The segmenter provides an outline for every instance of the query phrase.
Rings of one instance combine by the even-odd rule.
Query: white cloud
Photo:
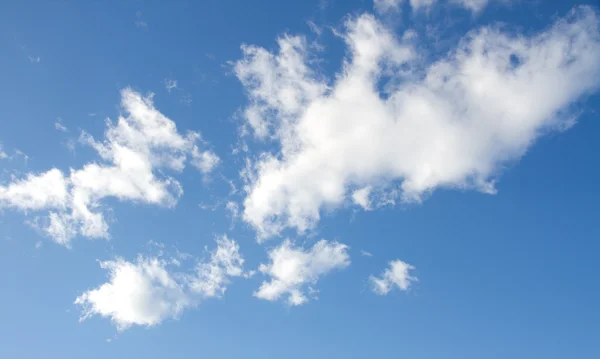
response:
[[[419,202],[438,188],[471,189],[486,193],[495,193],[494,182],[503,166],[519,159],[545,133],[564,128],[563,122],[573,120],[568,110],[571,104],[597,88],[600,71],[600,40],[597,14],[590,7],[578,7],[550,28],[531,37],[509,35],[494,27],[487,27],[469,33],[452,53],[429,64],[424,63],[412,42],[414,37],[397,38],[372,16],[363,15],[348,21],[344,37],[350,53],[341,71],[331,84],[310,69],[307,50],[301,37],[279,38],[280,53],[272,54],[263,48],[243,46],[244,58],[236,64],[236,73],[248,92],[250,104],[246,110],[246,122],[260,138],[271,137],[280,145],[278,153],[264,153],[244,171],[247,195],[244,201],[243,218],[257,230],[260,240],[277,234],[284,228],[295,228],[300,232],[310,229],[319,221],[321,208],[337,208],[355,191],[370,186],[374,193],[380,193],[384,203],[394,203],[397,196],[405,202]]]
[[[212,151],[208,150],[201,152],[196,149],[192,152],[192,157],[191,164],[195,167],[201,172],[205,174],[209,174],[211,172],[219,165],[221,161],[219,157]]]
[[[54,169],[39,175],[29,174],[26,178],[0,187],[0,207],[13,207],[24,210],[50,210],[47,218],[39,226],[59,243],[68,245],[71,238],[78,234],[93,238],[108,238],[108,224],[101,209],[102,199],[112,197],[122,200],[171,207],[176,204],[183,191],[178,181],[164,174],[163,170],[167,169],[178,172],[184,169],[189,158],[197,165],[198,160],[196,154],[200,153],[197,145],[200,135],[190,131],[184,136],[178,132],[175,123],[157,110],[152,103],[152,95],[144,97],[129,88],[121,91],[121,105],[126,116],[120,116],[116,124],[108,119],[104,140],[100,142],[83,132],[80,140],[93,147],[103,159],[103,163],[89,162],[80,169],[71,169],[67,177],[60,170]],[[205,164],[200,170],[205,171],[211,166]]]
[[[54,125],[56,130],[63,132],[68,132],[68,128],[62,124],[62,120],[59,118],[55,121]]]
[[[0,159],[7,159],[9,157],[3,149],[3,145],[0,141]]]
[[[170,93],[172,89],[177,89],[177,81],[173,79],[168,78],[164,80],[164,84],[167,91]]]
[[[179,267],[173,261],[159,257],[146,257],[141,255],[133,262],[117,259],[100,263],[101,267],[109,272],[109,278],[106,283],[85,292],[75,300],[75,304],[81,306],[82,312],[81,321],[96,315],[111,319],[119,331],[125,330],[133,325],[154,326],[169,318],[177,319],[185,309],[197,306],[202,299],[222,296],[231,277],[238,277],[244,275],[242,267],[244,261],[239,252],[239,248],[236,242],[224,236],[217,240],[217,248],[212,252],[209,261],[199,262],[193,275],[181,272],[174,272],[173,269]]]
[[[41,58],[38,56],[28,56],[28,58],[31,64],[32,63],[37,63],[41,62]]]
[[[304,292],[306,286],[310,293],[317,293],[310,285],[315,285],[320,277],[335,269],[341,269],[347,267],[350,263],[347,246],[337,242],[329,242],[325,240],[321,240],[308,250],[293,245],[289,240],[285,240],[282,244],[269,252],[270,264],[260,264],[259,271],[272,278],[268,282],[264,281],[254,295],[258,298],[273,301],[277,300],[283,296],[287,296],[287,303],[294,306],[303,304],[309,300]]]
[[[381,14],[391,12],[396,12],[400,11],[401,7],[405,2],[404,0],[374,0],[373,2],[375,11]],[[488,4],[489,0],[449,0],[449,3],[458,6],[462,7],[474,13],[480,13]],[[414,11],[418,11],[424,9],[429,9],[439,1],[437,0],[409,0],[409,4]],[[511,0],[497,0],[500,2],[508,2]]]
[[[372,257],[373,255],[373,254],[369,252],[364,250],[360,250],[361,255],[368,257]]]
[[[374,10],[380,13],[384,13],[392,11],[398,11],[400,10],[400,6],[404,3],[404,0],[373,0]]]
[[[56,169],[52,169],[44,173],[38,174],[30,174],[24,179],[14,181],[5,187],[0,186],[0,207],[11,207],[26,211],[29,210],[38,210],[48,208],[54,208],[61,209],[65,208],[68,198],[67,181],[62,172]]]
[[[354,203],[360,206],[365,210],[371,210],[371,202],[369,197],[371,193],[371,186],[367,186],[360,189],[356,190],[352,193],[352,199]]]
[[[372,286],[372,290],[377,294],[382,295],[387,295],[394,287],[404,291],[408,290],[412,283],[418,280],[417,278],[410,275],[410,271],[415,269],[413,266],[400,260],[394,260],[389,262],[389,268],[384,271],[379,277],[375,276],[371,276],[369,280]]]
[[[201,263],[197,266],[195,276],[189,278],[189,285],[192,291],[206,297],[219,297],[224,294],[230,277],[239,277],[244,276],[243,267],[244,260],[240,253],[238,244],[234,241],[229,239],[225,235],[217,240],[218,246],[216,250],[211,255],[209,263]]]
[[[455,4],[463,7],[468,10],[469,10],[474,13],[478,13],[482,11],[488,4],[489,0],[451,0],[451,2]],[[507,3],[508,0],[503,1]]]

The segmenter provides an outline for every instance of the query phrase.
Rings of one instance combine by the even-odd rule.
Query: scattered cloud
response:
[[[371,276],[369,280],[372,286],[372,290],[379,295],[387,295],[392,289],[397,288],[403,291],[408,290],[412,283],[418,280],[417,278],[410,275],[410,271],[415,269],[413,266],[400,260],[394,260],[389,262],[389,268],[384,271],[379,277],[375,276]]]
[[[209,174],[219,165],[221,161],[219,157],[213,152],[209,150],[204,151],[200,152],[197,148],[192,153],[192,157],[191,164],[204,174]]]
[[[164,84],[166,89],[169,93],[173,90],[171,89],[177,89],[177,81],[173,79],[169,78],[164,79]]]
[[[141,11],[137,11],[136,14],[136,19],[135,23],[136,27],[144,29],[147,29],[148,27],[148,26],[147,22],[142,19],[142,15]]]
[[[316,293],[312,286],[316,284],[320,277],[335,269],[342,269],[350,265],[347,245],[332,241],[321,240],[308,250],[294,246],[290,240],[285,240],[281,245],[271,250],[268,254],[270,260],[270,264],[261,264],[258,271],[270,277],[270,281],[264,281],[254,295],[258,298],[272,301],[279,300],[283,295],[287,297],[286,301],[289,305],[296,306],[306,303],[309,299],[306,295],[305,291]]]
[[[41,174],[29,174],[24,178],[0,187],[0,207],[10,207],[22,210],[49,210],[48,215],[34,222],[57,242],[66,245],[77,235],[93,238],[108,238],[108,224],[103,214],[101,200],[108,197],[114,197],[122,201],[130,201],[172,207],[176,204],[183,191],[178,181],[164,174],[164,170],[179,172],[185,168],[188,158],[204,173],[215,166],[215,157],[200,151],[198,144],[201,134],[189,131],[185,136],[179,133],[174,122],[162,114],[153,106],[152,95],[145,97],[128,88],[121,91],[121,105],[125,115],[119,117],[116,124],[107,119],[105,136],[101,143],[83,131],[80,141],[96,150],[104,162],[89,162],[79,169],[71,169],[67,176],[55,168]]]
[[[368,205],[365,187],[380,197],[377,203],[420,202],[438,188],[472,189],[485,193],[496,193],[494,184],[503,166],[520,159],[539,137],[549,132],[563,130],[565,121],[572,123],[571,104],[597,89],[600,72],[600,38],[597,13],[591,7],[577,7],[565,18],[557,20],[553,26],[529,37],[512,35],[493,25],[469,32],[454,50],[433,62],[424,61],[412,32],[397,37],[374,17],[367,14],[348,19],[343,37],[349,50],[342,71],[329,81],[310,66],[312,56],[303,37],[286,35],[278,39],[279,53],[272,53],[258,46],[242,45],[243,58],[235,64],[235,73],[246,89],[250,101],[244,112],[245,124],[258,140],[275,140],[279,151],[261,153],[254,162],[250,160],[244,172],[247,194],[244,202],[243,219],[257,230],[259,240],[278,235],[284,228],[295,228],[301,233],[314,227],[319,220],[321,209],[340,207],[350,195],[357,204]]]
[[[54,124],[56,130],[63,132],[68,132],[68,128],[67,127],[63,125],[62,120],[61,118],[57,118],[57,119]]]
[[[356,190],[352,193],[352,198],[353,202],[361,207],[365,210],[367,210],[367,211],[372,209],[371,204],[370,198],[369,197],[371,193],[371,186],[367,186],[360,189]]]
[[[3,147],[3,145],[0,141],[0,160],[3,159],[7,159],[9,156],[5,153]]]
[[[41,58],[38,56],[28,56],[28,58],[31,64],[32,63],[39,63],[41,62]]]
[[[361,255],[368,257],[372,257],[373,255],[373,254],[367,251],[363,250],[360,251]]]
[[[96,315],[110,318],[120,332],[134,325],[151,327],[159,324],[167,319],[177,319],[185,309],[195,307],[204,299],[223,296],[231,277],[242,277],[244,273],[242,268],[244,261],[239,251],[239,247],[235,241],[223,236],[217,240],[217,248],[212,251],[208,260],[198,262],[193,273],[177,272],[178,266],[171,261],[161,257],[148,257],[139,255],[135,261],[130,262],[120,258],[109,261],[100,262],[100,266],[109,272],[108,281],[94,289],[87,290],[75,300],[75,304],[82,308],[81,321]]]

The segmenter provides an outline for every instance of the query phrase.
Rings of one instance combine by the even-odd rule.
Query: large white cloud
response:
[[[339,207],[353,197],[355,202],[367,208],[400,200],[417,202],[438,188],[474,189],[485,193],[495,193],[494,183],[502,166],[519,159],[538,138],[548,132],[565,129],[574,122],[568,106],[598,88],[600,72],[600,39],[597,13],[590,7],[579,7],[544,31],[530,37],[509,35],[493,25],[470,32],[450,54],[432,62],[426,61],[418,51],[414,31],[397,37],[370,15],[366,14],[350,19],[343,34],[349,54],[335,80],[330,82],[311,68],[311,54],[302,37],[284,36],[278,40],[279,52],[275,54],[257,46],[243,46],[244,57],[236,63],[235,71],[247,91],[250,101],[245,113],[246,123],[259,138],[273,140],[280,145],[277,153],[263,153],[244,171],[247,182],[243,218],[257,230],[260,239],[276,235],[286,228],[295,228],[301,232],[314,226],[319,221],[321,209]]]
[[[293,245],[289,240],[285,240],[282,244],[269,252],[270,263],[260,265],[259,271],[272,278],[268,281],[264,281],[254,294],[257,298],[274,301],[286,296],[286,303],[296,306],[304,304],[309,299],[305,292],[308,288],[309,296],[317,292],[311,285],[315,285],[320,277],[335,269],[341,269],[347,267],[350,263],[347,245],[336,242],[329,242],[325,240],[320,240],[307,250]]]
[[[414,266],[400,260],[394,260],[389,262],[389,268],[385,269],[380,276],[370,276],[369,279],[374,292],[379,295],[387,295],[392,289],[397,288],[403,291],[407,291],[414,281],[418,279],[409,273],[416,268]]]
[[[94,148],[102,158],[102,163],[89,162],[80,169],[71,169],[67,176],[55,168],[40,174],[30,174],[25,178],[0,187],[0,207],[11,207],[23,210],[50,210],[47,218],[36,223],[57,242],[67,244],[77,234],[93,238],[108,238],[108,224],[100,207],[103,198],[114,197],[120,200],[153,204],[170,207],[175,205],[183,191],[178,181],[163,174],[163,170],[182,171],[188,160],[203,173],[209,173],[219,162],[218,156],[208,150],[200,150],[198,146],[200,136],[197,132],[179,133],[174,122],[155,108],[152,101],[152,95],[145,97],[128,88],[121,91],[121,105],[124,115],[119,117],[116,124],[107,119],[107,128],[102,142],[83,132],[81,140]]]
[[[109,271],[109,278],[107,282],[80,295],[74,302],[82,308],[81,321],[96,315],[110,318],[120,332],[134,325],[147,326],[157,325],[167,319],[177,319],[185,309],[196,306],[203,299],[223,296],[231,277],[238,277],[244,275],[243,268],[244,259],[239,252],[239,246],[235,241],[223,236],[217,240],[217,246],[208,260],[198,262],[193,275],[178,270],[175,264],[179,262],[159,257],[151,257],[139,256],[134,262],[118,259],[99,263],[101,267]]]

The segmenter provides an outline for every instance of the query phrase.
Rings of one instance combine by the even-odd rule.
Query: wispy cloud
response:
[[[177,81],[171,78],[167,78],[164,80],[164,84],[166,89],[169,93],[174,89],[177,89]]]
[[[62,119],[58,117],[54,124],[56,130],[63,132],[68,132],[68,128],[62,124]]]

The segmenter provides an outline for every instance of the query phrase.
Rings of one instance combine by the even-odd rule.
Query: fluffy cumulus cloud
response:
[[[178,180],[164,174],[163,170],[182,171],[189,160],[204,173],[210,172],[219,162],[218,156],[208,150],[201,151],[198,146],[200,136],[197,132],[180,133],[173,122],[153,106],[152,95],[145,97],[128,88],[121,91],[121,104],[124,115],[120,116],[115,124],[107,119],[103,141],[98,141],[86,132],[82,133],[81,140],[96,150],[103,161],[86,163],[81,169],[71,169],[67,175],[55,168],[43,173],[28,175],[24,178],[0,187],[0,207],[10,207],[22,210],[49,210],[48,215],[37,221],[39,227],[59,243],[66,244],[76,235],[94,238],[108,238],[108,223],[102,211],[102,199],[112,197],[125,201],[131,201],[173,207],[183,192]]]
[[[288,304],[295,306],[301,305],[308,301],[307,290],[309,296],[313,296],[318,292],[313,287],[322,276],[335,269],[341,269],[347,267],[350,263],[347,245],[333,241],[319,240],[311,249],[305,249],[293,245],[289,240],[285,240],[282,244],[269,252],[270,263],[260,265],[259,271],[272,278],[268,281],[264,281],[253,295],[258,298],[273,301],[285,297]]]
[[[397,288],[403,291],[407,291],[413,282],[417,281],[416,277],[410,275],[410,272],[415,269],[413,266],[400,260],[394,260],[389,262],[389,267],[379,276],[371,276],[369,279],[374,292],[379,295],[387,295],[392,289]]]
[[[198,262],[194,273],[177,272],[179,261],[160,257],[148,257],[140,255],[135,261],[131,262],[121,259],[101,262],[100,266],[110,274],[107,282],[80,295],[74,302],[82,309],[81,321],[96,315],[108,318],[115,324],[118,330],[122,331],[134,325],[151,326],[157,325],[169,318],[177,319],[185,309],[198,305],[203,299],[223,296],[231,277],[238,277],[244,275],[243,266],[244,260],[239,251],[239,247],[235,241],[223,236],[217,240],[217,247],[207,260]]]
[[[278,41],[279,52],[271,52],[256,46],[242,46],[244,57],[236,63],[235,72],[246,89],[250,102],[245,111],[246,126],[260,139],[268,139],[278,144],[278,151],[263,153],[248,164],[245,174],[247,195],[244,201],[243,218],[256,229],[262,239],[279,234],[284,228],[294,228],[301,232],[311,228],[318,222],[322,208],[335,208],[351,201],[367,209],[398,201],[419,202],[438,188],[471,189],[486,193],[495,193],[494,183],[501,168],[523,156],[539,137],[552,131],[563,130],[573,123],[573,114],[568,111],[574,102],[597,89],[600,73],[600,38],[597,13],[590,7],[579,7],[547,29],[531,36],[515,36],[493,26],[480,28],[467,34],[453,51],[441,58],[429,60],[419,52],[418,37],[411,30],[397,36],[371,15],[365,14],[349,19],[342,35],[348,49],[348,55],[340,72],[330,82],[311,66],[314,57],[301,36],[283,36]]]

